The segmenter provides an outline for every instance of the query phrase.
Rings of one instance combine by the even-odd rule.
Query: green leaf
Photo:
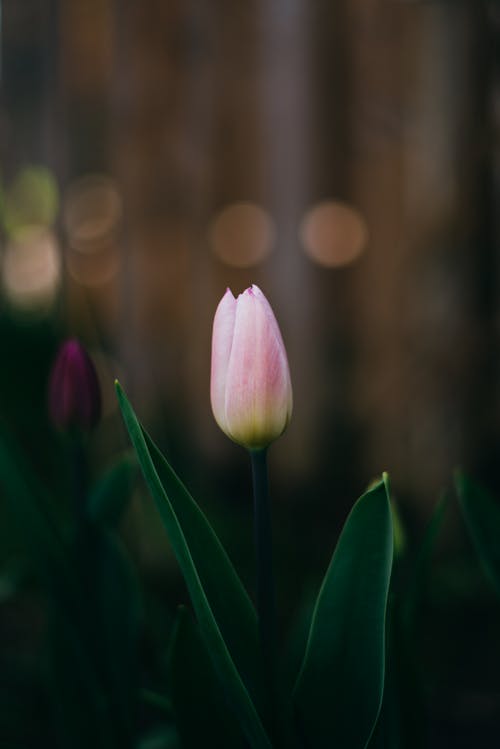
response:
[[[141,739],[137,749],[182,749],[178,737],[177,731],[173,725],[166,724],[160,727],[159,727]]]
[[[88,512],[94,521],[110,529],[114,529],[118,526],[131,494],[131,490],[137,467],[135,456],[127,454],[120,458],[103,476],[94,486],[88,498]]]
[[[138,656],[139,627],[142,612],[138,580],[135,571],[118,538],[106,531],[96,527],[90,530],[93,536],[93,542],[86,559],[88,588],[96,598],[89,607],[90,617],[95,617],[95,622],[88,621],[89,629],[95,636],[95,655],[109,698],[109,719],[112,724],[117,746],[123,749],[131,748],[136,745],[137,727]]]
[[[455,479],[457,492],[464,519],[472,541],[480,560],[485,573],[498,594],[500,594],[500,505],[486,490],[474,483],[462,474],[458,474]]]
[[[251,603],[228,557],[204,515],[152,441],[142,429],[129,402],[120,386],[116,383],[117,394],[122,414],[147,484],[155,501],[184,577],[204,639],[229,700],[252,747],[271,747],[270,741],[263,727],[249,690],[255,698],[258,693],[258,642],[256,617]]]
[[[84,523],[78,531],[73,550],[74,563],[78,573],[75,592],[82,604],[78,610],[69,609],[57,599],[51,602],[49,623],[53,693],[59,724],[67,746],[90,746],[129,749],[136,745],[137,729],[138,637],[140,611],[138,586],[133,569],[117,538],[95,525]]]
[[[180,607],[174,630],[170,660],[171,670],[172,698],[176,723],[183,747],[197,749],[201,746],[216,746],[222,749],[236,749],[244,746],[244,738],[233,713],[227,703],[224,692],[196,623],[185,607]]]
[[[60,745],[65,748],[78,749],[87,749],[91,747],[98,749],[109,749],[114,746],[109,715],[107,694],[95,669],[95,665],[89,657],[88,643],[68,616],[63,608],[52,606],[50,610],[49,629],[49,670],[52,704],[55,714],[55,723]]]
[[[75,571],[67,542],[50,513],[50,502],[45,489],[33,474],[20,451],[16,449],[13,439],[2,429],[0,433],[0,488],[6,507],[11,526],[17,540],[36,572],[42,579],[48,589],[56,596],[65,599],[67,604],[72,606],[77,605],[75,590]]]
[[[311,748],[362,749],[367,745],[377,719],[382,699],[384,679],[386,609],[393,554],[393,534],[387,475],[363,495],[353,507],[342,532],[317,598],[304,659],[297,681],[294,695],[298,725],[306,746]]]
[[[37,480],[12,441],[0,432],[0,484],[13,529],[22,548],[49,594],[49,632],[52,693],[60,730],[66,747],[92,746],[110,749],[112,732],[109,726],[119,727],[124,733],[115,744],[123,749],[130,745],[133,737],[133,706],[137,693],[135,658],[137,654],[137,588],[128,563],[116,539],[89,521],[80,531],[76,546],[64,538],[50,511],[50,502],[43,484]],[[112,713],[117,720],[109,720]]]
[[[369,744],[369,749],[396,749],[401,746],[410,749],[423,746],[427,720],[421,667],[422,661],[420,632],[421,604],[432,571],[431,565],[437,542],[444,523],[449,503],[449,494],[445,493],[436,505],[419,546],[410,563],[406,560],[403,569],[395,570],[392,578],[387,617],[387,666],[383,701],[377,724]],[[407,558],[411,555],[407,549]]]
[[[408,642],[413,642],[417,610],[424,593],[425,586],[429,578],[431,563],[439,535],[442,529],[448,508],[450,496],[445,492],[438,502],[429,521],[421,544],[408,577],[403,594],[400,597],[400,603],[402,624],[406,631],[406,638]]]
[[[145,704],[157,709],[158,711],[171,718],[173,714],[173,707],[170,699],[164,695],[150,689],[142,688],[139,692],[140,700]]]

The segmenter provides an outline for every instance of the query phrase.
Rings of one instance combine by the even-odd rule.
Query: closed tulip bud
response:
[[[227,290],[218,307],[214,318],[212,344],[211,387],[211,403],[214,416],[221,429],[235,442],[252,450],[264,448],[282,434],[291,418],[292,406],[292,389],[286,351],[276,319],[269,303],[259,288],[253,285],[235,299],[231,291]]]
[[[99,420],[101,412],[101,400],[100,389],[96,372],[93,363],[83,346],[75,339],[70,339],[63,343],[57,355],[51,374],[49,384],[49,414],[54,426],[64,430],[79,429],[83,431],[88,431],[94,427]]]

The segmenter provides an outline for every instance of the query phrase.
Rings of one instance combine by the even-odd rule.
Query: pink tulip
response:
[[[292,389],[286,351],[276,319],[269,303],[259,288],[253,285],[235,299],[231,291],[227,290],[218,307],[214,318],[212,342],[211,399],[213,413],[220,428],[234,441],[252,450],[264,448],[282,434],[290,420],[292,409]]]

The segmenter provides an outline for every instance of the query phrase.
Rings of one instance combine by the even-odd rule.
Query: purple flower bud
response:
[[[63,343],[57,355],[51,374],[49,384],[49,413],[52,423],[57,427],[65,431],[75,427],[88,432],[98,423],[101,412],[101,397],[98,379],[93,363],[83,346],[75,339],[70,339]]]

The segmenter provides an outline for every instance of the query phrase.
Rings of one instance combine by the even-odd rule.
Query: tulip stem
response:
[[[272,535],[268,485],[267,462],[267,449],[250,451],[252,470],[254,497],[254,519],[257,572],[257,603],[259,634],[264,675],[269,699],[269,706],[271,717],[273,713],[275,687],[274,682],[275,619],[274,584],[272,558]]]
[[[81,526],[84,522],[86,518],[86,508],[88,481],[88,468],[87,457],[81,434],[71,434],[70,441],[71,463],[73,488],[74,518],[77,526]]]

